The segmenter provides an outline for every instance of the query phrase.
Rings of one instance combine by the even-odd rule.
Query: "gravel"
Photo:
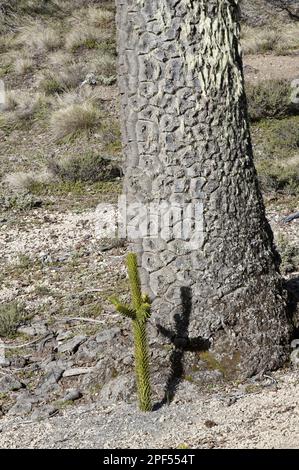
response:
[[[182,384],[177,393],[175,402],[152,413],[144,413],[137,411],[135,403],[129,404],[121,402],[106,406],[97,403],[88,405],[67,407],[63,412],[50,418],[41,419],[48,414],[35,414],[34,419],[6,416],[1,421],[0,448],[176,448],[184,446],[191,448],[299,448],[299,374],[295,371],[274,373],[274,380],[267,380],[259,392],[246,393],[241,387],[210,394],[195,394],[194,384]],[[184,401],[188,394],[190,402]]]

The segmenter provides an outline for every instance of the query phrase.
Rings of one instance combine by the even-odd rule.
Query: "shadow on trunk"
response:
[[[186,351],[205,351],[209,349],[210,345],[209,340],[199,337],[193,338],[189,338],[188,335],[190,319],[190,315],[192,310],[192,290],[188,287],[181,287],[181,299],[182,311],[181,315],[175,315],[175,327],[173,332],[160,325],[157,326],[160,333],[172,341],[174,348],[170,357],[170,373],[166,383],[164,396],[163,399],[154,406],[154,410],[159,410],[164,404],[170,404],[174,397],[177,389],[184,376],[184,355]]]

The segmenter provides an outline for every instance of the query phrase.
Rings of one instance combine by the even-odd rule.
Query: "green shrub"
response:
[[[109,159],[91,152],[80,155],[76,155],[65,157],[57,161],[49,161],[49,170],[62,181],[81,182],[88,182],[107,181],[119,176],[120,176],[120,171],[117,165]]]
[[[281,271],[284,273],[288,273],[296,271],[299,267],[299,248],[295,245],[291,245],[286,237],[280,234],[277,240],[277,247],[281,257]]]
[[[148,345],[146,326],[147,322],[151,315],[150,298],[146,295],[142,295],[137,263],[137,256],[133,253],[129,253],[127,257],[127,265],[129,280],[132,302],[130,305],[125,304],[116,298],[111,298],[111,301],[115,307],[123,316],[132,320],[134,337],[135,355],[135,366],[139,406],[141,411],[152,411],[150,376]]]
[[[0,197],[0,206],[3,211],[8,211],[12,210],[21,212],[41,207],[42,201],[31,194],[23,194],[11,194],[4,197]]]
[[[285,80],[268,80],[255,84],[247,84],[246,88],[249,116],[251,121],[257,121],[266,118],[283,117],[291,114],[291,88],[289,82]]]
[[[294,116],[283,119],[264,120],[252,126],[251,128],[254,147],[255,158],[261,160],[269,159],[284,160],[296,157],[298,155],[299,141],[299,116]]]
[[[274,162],[267,160],[269,161],[262,161],[256,164],[257,171],[259,176],[260,183],[263,191],[285,191],[291,194],[296,194],[299,190],[299,165],[294,163],[293,165],[289,165],[286,163],[275,161]]]
[[[299,116],[293,116],[288,118],[273,120],[264,120],[252,126],[251,131],[253,143],[255,162],[261,184],[264,191],[284,191],[293,194],[299,193],[299,157],[298,153],[299,143]]]
[[[16,334],[19,326],[23,325],[26,321],[30,319],[30,316],[25,312],[23,307],[19,305],[15,302],[0,304],[0,337],[6,337],[4,338],[12,337]]]
[[[61,93],[65,90],[63,86],[55,76],[53,73],[53,75],[49,73],[41,80],[40,85],[41,90],[47,95],[53,95],[51,94]]]

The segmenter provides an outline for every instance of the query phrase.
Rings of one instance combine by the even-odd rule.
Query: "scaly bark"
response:
[[[252,149],[247,115],[239,37],[239,8],[236,0],[117,0],[117,18],[119,61],[119,84],[121,97],[123,146],[125,155],[125,190],[129,201],[158,202],[164,201],[203,202],[204,237],[200,248],[187,249],[180,240],[144,239],[133,241],[132,250],[139,253],[142,284],[152,298],[155,322],[168,330],[174,328],[176,315],[183,315],[181,288],[191,288],[192,302],[188,334],[190,338],[199,337],[209,342],[211,351],[230,374],[250,375],[280,366],[286,358],[289,339],[289,330],[285,302],[271,230],[267,222],[252,156]]]

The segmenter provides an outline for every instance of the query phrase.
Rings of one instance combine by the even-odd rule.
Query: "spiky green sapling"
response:
[[[110,299],[117,311],[126,317],[131,319],[133,324],[133,329],[135,348],[135,365],[139,406],[142,411],[152,411],[150,377],[149,365],[148,344],[146,328],[147,321],[151,314],[150,307],[150,300],[148,296],[141,293],[141,288],[137,262],[137,255],[130,252],[127,256],[127,266],[131,296],[131,304],[127,305],[123,303],[114,297]]]

